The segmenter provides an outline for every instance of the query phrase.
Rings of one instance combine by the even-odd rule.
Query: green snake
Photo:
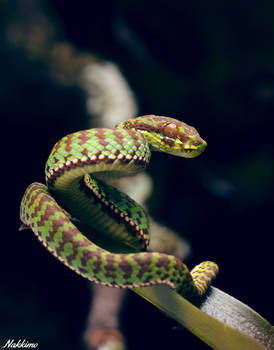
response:
[[[93,282],[107,286],[125,288],[133,288],[165,284],[187,298],[192,298],[204,295],[209,285],[218,272],[218,267],[214,262],[206,261],[189,270],[181,260],[174,256],[162,253],[146,251],[149,241],[149,225],[146,213],[139,204],[104,181],[110,177],[130,176],[144,170],[150,159],[151,151],[159,151],[188,158],[196,157],[206,149],[206,143],[199,135],[195,128],[175,119],[161,116],[148,115],[123,121],[113,128],[96,128],[77,132],[67,135],[55,144],[47,161],[45,170],[47,186],[36,182],[28,187],[21,202],[20,217],[25,227],[30,228],[45,247],[64,264],[82,276]]]

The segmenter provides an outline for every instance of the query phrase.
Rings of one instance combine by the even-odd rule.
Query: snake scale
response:
[[[202,296],[218,272],[218,267],[214,262],[206,261],[189,270],[181,260],[174,256],[162,253],[145,251],[149,243],[149,225],[147,216],[142,207],[126,195],[105,182],[108,177],[130,176],[144,170],[149,162],[152,150],[189,158],[197,157],[206,147],[206,143],[199,135],[195,128],[175,119],[161,116],[148,115],[123,121],[113,128],[97,128],[76,132],[64,137],[54,146],[46,164],[46,185],[37,182],[30,185],[23,196],[20,209],[20,217],[24,225],[32,230],[40,241],[54,256],[71,269],[93,282],[108,286],[124,288],[134,288],[162,284],[167,285],[185,297],[190,298]]]

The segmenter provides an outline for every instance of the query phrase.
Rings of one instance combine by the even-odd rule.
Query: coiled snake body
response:
[[[149,242],[149,226],[145,211],[129,197],[101,180],[109,176],[128,176],[144,170],[149,161],[152,150],[161,151],[184,157],[196,157],[206,148],[206,142],[202,140],[196,130],[182,122],[171,118],[150,115],[128,120],[111,129],[101,128],[81,131],[68,135],[55,144],[46,164],[46,186],[35,182],[27,188],[21,203],[20,214],[21,221],[32,230],[40,241],[53,255],[70,268],[84,277],[96,283],[114,287],[131,288],[163,284],[167,285],[181,294],[190,298],[204,294],[208,286],[217,273],[218,268],[215,263],[207,261],[198,265],[190,272],[184,264],[176,257],[158,252],[145,252]]]

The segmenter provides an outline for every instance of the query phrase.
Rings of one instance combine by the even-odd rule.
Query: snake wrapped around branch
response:
[[[144,170],[148,163],[153,150],[189,158],[197,157],[206,147],[206,143],[199,135],[195,128],[175,119],[161,116],[148,115],[123,121],[113,128],[99,128],[80,131],[66,136],[56,143],[46,163],[46,185],[39,183],[33,183],[27,189],[21,202],[20,217],[25,227],[29,227],[45,247],[57,258],[71,269],[93,282],[112,287],[131,288],[165,284],[187,298],[192,298],[202,296],[218,272],[218,267],[214,262],[206,261],[189,270],[182,261],[174,256],[162,253],[146,251],[149,241],[149,225],[146,213],[139,205],[125,194],[103,181],[107,178],[112,177],[130,176]]]

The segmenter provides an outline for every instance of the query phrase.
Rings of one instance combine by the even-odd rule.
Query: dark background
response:
[[[85,128],[88,122],[83,93],[74,82],[63,84],[55,81],[49,73],[47,50],[55,41],[66,41],[80,52],[88,52],[118,64],[138,99],[139,115],[151,113],[176,117],[196,127],[209,144],[206,152],[194,161],[154,153],[149,170],[155,181],[154,193],[148,204],[154,216],[189,239],[192,245],[192,257],[187,263],[190,267],[205,259],[216,261],[220,267],[220,274],[215,284],[219,288],[246,303],[271,322],[273,318],[272,310],[273,246],[272,240],[273,222],[274,167],[273,152],[274,76],[274,3],[253,0],[229,1],[90,1],[0,1],[0,90],[2,183],[1,240],[0,339],[21,338],[39,342],[41,349],[77,349],[89,302],[88,283],[51,257],[29,231],[18,232],[20,200],[27,185],[34,181],[44,181],[44,165],[53,144],[66,133]],[[145,301],[132,295],[127,299],[122,318],[122,327],[128,337],[130,349],[168,348],[184,348],[206,349],[209,348],[187,332],[173,332],[171,322]],[[39,46],[45,33],[38,32],[34,48],[39,50],[35,53],[19,35],[27,30],[28,21],[39,21],[38,13],[43,13],[52,24],[40,51]]]

